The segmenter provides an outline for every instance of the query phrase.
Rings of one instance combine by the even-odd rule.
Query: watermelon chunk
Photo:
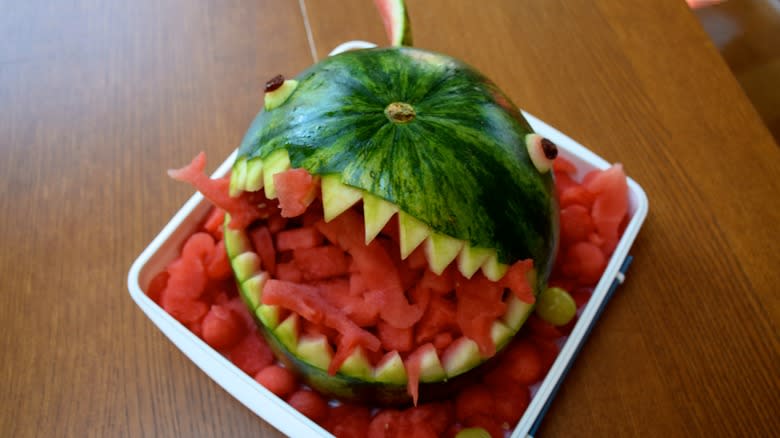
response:
[[[275,203],[266,202],[264,208],[257,207],[262,201],[257,199],[258,195],[246,192],[242,193],[239,197],[230,197],[229,192],[229,176],[211,180],[204,172],[206,164],[206,158],[205,153],[201,152],[194,158],[190,164],[182,168],[167,170],[171,178],[191,184],[209,200],[215,205],[230,214],[231,218],[230,227],[234,229],[241,229],[246,227],[254,221],[268,215],[272,208],[276,208]]]
[[[322,245],[323,241],[323,236],[313,227],[303,227],[299,228],[281,231],[276,236],[276,249],[281,252],[284,251],[313,248]]]
[[[626,176],[621,165],[617,164],[604,171],[599,172],[583,183],[586,189],[595,195],[595,198],[591,212],[597,233],[604,241],[601,247],[605,254],[611,254],[615,248],[619,239],[619,228],[628,211],[628,188]]]
[[[208,313],[204,316],[202,332],[204,340],[215,349],[222,350],[230,348],[241,340],[244,334],[244,326],[239,316],[235,315],[233,311],[221,305],[213,305]]]
[[[304,169],[298,168],[276,173],[273,177],[282,217],[294,217],[302,215],[317,195],[319,178],[315,178]]]
[[[250,229],[249,228],[248,233],[256,253],[260,256],[262,268],[273,276],[276,272],[276,252],[270,230],[264,226],[254,228]]]
[[[480,352],[483,357],[492,357],[495,353],[496,347],[491,335],[492,326],[496,319],[504,314],[506,310],[506,304],[502,302],[503,286],[489,280],[480,272],[473,276],[470,280],[462,279],[456,287],[457,305],[456,320],[464,335],[473,340],[478,344]]]
[[[293,252],[293,258],[297,267],[301,270],[304,280],[321,280],[340,276],[348,274],[349,270],[349,261],[345,253],[339,248],[335,246],[329,245],[320,247],[297,249]]]
[[[524,302],[531,304],[535,302],[535,297],[533,293],[533,289],[529,281],[528,276],[529,272],[533,269],[533,260],[528,259],[516,262],[510,266],[505,275],[501,280],[500,284],[509,288],[517,298]]]

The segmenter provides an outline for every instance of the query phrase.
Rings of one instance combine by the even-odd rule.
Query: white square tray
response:
[[[164,334],[188,357],[211,378],[252,411],[282,432],[291,437],[332,437],[329,433],[268,391],[169,315],[143,292],[153,277],[177,257],[183,243],[205,218],[210,206],[200,193],[195,193],[182,207],[133,263],[128,276],[128,287],[132,297],[141,309]],[[648,212],[648,201],[643,189],[629,177],[629,223],[589,301],[584,307],[577,322],[544,380],[538,385],[529,405],[511,435],[512,438],[533,436],[573,361],[616,287],[625,280],[625,272],[631,260],[628,252]],[[578,166],[578,179],[590,170],[608,168],[609,163],[557,130],[530,114],[522,112],[536,132],[558,145],[562,156]],[[222,177],[229,171],[236,156],[235,150],[213,175]]]

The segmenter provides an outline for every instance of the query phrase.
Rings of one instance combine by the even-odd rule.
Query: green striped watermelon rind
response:
[[[494,84],[470,67],[447,56],[407,47],[350,51],[324,60],[297,76],[297,87],[280,107],[257,114],[239,149],[239,157],[248,160],[258,158],[265,159],[277,150],[286,149],[292,167],[305,169],[315,175],[339,174],[344,184],[364,190],[397,206],[438,233],[468,242],[474,247],[496,249],[499,262],[508,264],[531,257],[539,272],[539,284],[543,285],[548,277],[557,240],[557,212],[551,174],[538,172],[528,156],[524,140],[531,128],[513,104]],[[395,101],[408,102],[416,111],[416,118],[410,123],[398,124],[390,122],[384,113],[386,106]]]

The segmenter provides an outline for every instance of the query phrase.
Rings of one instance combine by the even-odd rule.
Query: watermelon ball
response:
[[[287,369],[277,365],[272,365],[263,369],[255,376],[255,380],[267,389],[276,395],[283,398],[293,393],[297,387],[297,382],[295,376]]]
[[[470,417],[478,415],[492,415],[494,411],[494,398],[487,386],[481,385],[472,385],[464,389],[457,395],[456,402],[456,417],[462,421]]]
[[[222,350],[230,348],[239,342],[243,336],[245,328],[243,323],[238,315],[228,308],[222,305],[213,305],[204,318],[202,327],[203,337],[206,342],[215,349]]]
[[[327,417],[329,408],[327,402],[322,396],[317,393],[307,389],[300,389],[292,394],[287,400],[288,404],[312,420],[318,423],[322,421]]]

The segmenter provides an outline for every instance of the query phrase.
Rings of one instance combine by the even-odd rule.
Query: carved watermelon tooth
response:
[[[436,233],[432,233],[426,242],[425,251],[426,257],[431,271],[440,276],[450,263],[456,258],[463,247],[465,242],[448,236]]]
[[[232,197],[238,197],[244,189],[245,185],[247,166],[247,161],[245,157],[240,157],[235,163],[232,169],[231,177],[229,187],[229,195]]]
[[[469,279],[479,270],[491,254],[492,250],[484,248],[477,248],[471,247],[469,243],[465,243],[463,248],[458,256],[458,266],[459,270],[463,276]]]
[[[499,321],[495,321],[491,329],[491,338],[496,347],[496,351],[500,351],[506,344],[508,344],[515,332],[511,328]]]
[[[504,275],[508,269],[508,266],[498,261],[497,255],[495,251],[491,251],[491,253],[484,262],[482,266],[482,270],[485,277],[492,281],[497,281],[501,279]]]
[[[386,354],[380,361],[375,368],[374,373],[374,379],[376,382],[400,385],[405,385],[408,378],[404,364],[400,355],[397,351],[393,351]]]
[[[525,322],[533,310],[535,304],[525,303],[513,294],[507,299],[507,309],[502,319],[505,324],[511,329],[516,332]]]
[[[232,260],[238,255],[252,250],[252,246],[244,230],[236,230],[224,225],[223,228],[223,234],[228,257]],[[225,213],[225,224],[230,223],[230,215]]]
[[[300,337],[298,342],[297,355],[306,362],[322,370],[327,371],[329,365],[333,357],[333,352],[326,336],[319,334],[307,334]]]
[[[345,360],[339,369],[339,373],[343,374],[350,377],[354,377],[364,379],[372,379],[374,373],[370,362],[364,350],[361,346],[357,346]]]
[[[232,262],[232,266],[237,280],[241,283],[258,273],[259,273],[261,263],[258,255],[250,250],[235,257]]]
[[[263,188],[264,184],[263,173],[263,161],[259,158],[254,158],[248,161],[247,160],[244,186],[244,190],[251,192],[257,191]],[[232,182],[232,176],[231,178],[231,184]]]
[[[274,330],[280,324],[281,308],[277,305],[270,305],[260,304],[256,310],[255,314],[262,324],[270,330]]]
[[[322,176],[321,184],[322,194],[322,200],[324,215],[324,219],[327,223],[357,203],[363,197],[363,191],[346,185],[342,183],[340,175],[334,174]]]
[[[401,258],[405,259],[429,236],[431,231],[429,227],[420,221],[400,210],[398,216],[399,222],[399,233]]]
[[[264,168],[263,174],[265,194],[268,199],[276,199],[277,195],[273,176],[290,168],[290,161],[288,152],[284,149],[280,149],[273,152],[266,157],[263,164]]]
[[[383,199],[365,192],[363,195],[363,206],[365,230],[365,242],[367,245],[377,236],[392,217],[395,214],[399,211],[397,206]]]
[[[240,289],[246,300],[250,306],[253,312],[261,303],[262,291],[265,283],[269,277],[269,273],[261,271],[250,278],[241,283]]]
[[[448,378],[452,378],[469,370],[477,365],[481,362],[481,357],[478,345],[475,341],[466,337],[462,337],[452,342],[442,355],[442,363],[445,371]]]
[[[294,354],[298,353],[297,352],[299,327],[300,323],[298,313],[291,313],[286,319],[273,330],[275,336],[284,347]]]
[[[420,364],[420,382],[435,382],[447,379],[447,375],[435,348],[432,344],[426,344],[417,348],[419,353],[422,350]]]

